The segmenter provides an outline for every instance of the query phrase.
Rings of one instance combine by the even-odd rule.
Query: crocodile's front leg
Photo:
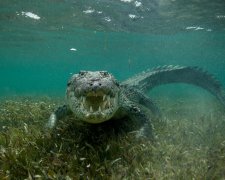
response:
[[[48,121],[46,125],[46,128],[50,128],[51,129],[55,127],[58,121],[59,120],[71,113],[71,112],[67,105],[63,105],[63,106],[58,107],[50,116]]]
[[[140,122],[142,126],[137,135],[138,139],[140,137],[147,137],[151,139],[152,140],[154,140],[153,125],[152,127],[151,119],[146,111],[141,108],[141,106],[128,100],[126,100],[126,103],[123,103],[122,110],[123,111],[127,114],[129,118],[137,122]]]
[[[150,110],[154,116],[155,117],[159,118],[161,117],[161,113],[160,110],[153,100],[149,99],[151,98],[149,97],[139,90],[128,86],[124,88],[124,92],[125,92],[127,98],[131,100],[135,103],[140,104],[143,106],[144,106]]]

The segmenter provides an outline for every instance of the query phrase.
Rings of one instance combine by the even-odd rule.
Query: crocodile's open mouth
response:
[[[108,120],[114,117],[118,110],[119,106],[120,92],[120,88],[119,84],[112,75],[105,71],[80,71],[79,74],[74,74],[68,82],[67,87],[66,99],[70,109],[75,116],[77,120],[85,121],[91,123],[100,123]]]
[[[112,95],[106,94],[102,91],[97,91],[99,92],[89,92],[85,95],[79,97],[80,107],[80,109],[85,116],[85,121],[92,123],[99,123],[107,120],[112,117],[114,113],[117,108],[118,98],[118,94]]]

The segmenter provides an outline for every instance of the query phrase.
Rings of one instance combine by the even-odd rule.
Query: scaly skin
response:
[[[206,90],[210,92],[212,94],[224,105],[225,105],[225,94],[222,86],[218,80],[212,75],[205,71],[197,67],[170,66],[172,65],[168,66],[159,67],[149,70],[146,71],[136,75],[121,83],[123,85],[135,88],[137,88],[143,91],[143,92],[147,92],[157,86],[166,84],[171,83],[185,83],[195,85],[201,87]]]
[[[101,123],[108,120],[112,118],[117,111],[119,107],[120,87],[119,85],[113,76],[107,72],[103,71],[92,72],[88,71],[81,71],[80,73],[73,76],[68,83],[67,91],[66,95],[67,99],[67,103],[69,107],[72,111],[76,117],[76,118],[89,123]]]
[[[82,71],[78,74],[74,74],[70,79],[67,86],[66,98],[67,104],[57,109],[50,117],[47,126],[48,128],[52,128],[56,126],[58,120],[70,113],[74,114],[76,120],[84,121],[92,124],[101,123],[113,119],[121,119],[126,116],[133,120],[142,122],[143,126],[140,130],[138,135],[154,138],[150,114],[149,110],[158,117],[160,114],[158,107],[153,103],[149,97],[144,94],[146,92],[157,86],[169,83],[187,83],[202,87],[211,93],[225,106],[225,97],[223,89],[219,82],[211,75],[201,69],[194,67],[168,66],[164,66],[143,72],[121,83],[118,82],[112,75],[105,71]]]

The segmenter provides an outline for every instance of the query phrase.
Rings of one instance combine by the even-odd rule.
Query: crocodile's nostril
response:
[[[99,83],[99,87],[100,86],[103,84]]]
[[[90,83],[90,86],[93,86],[93,83]]]

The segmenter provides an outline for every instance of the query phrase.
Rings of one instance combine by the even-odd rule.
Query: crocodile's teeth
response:
[[[115,105],[116,103],[116,98],[113,98],[113,101]]]
[[[87,113],[86,115],[87,119],[90,115],[90,113]]]
[[[108,104],[109,108],[111,105],[111,101],[109,99]]]
[[[89,110],[91,111],[89,112],[93,112],[93,109],[91,105]]]
[[[104,101],[102,107],[104,110],[106,107],[106,103],[108,102]]]
[[[101,112],[101,108],[100,105],[98,111]]]
[[[84,105],[85,104],[81,103],[81,108],[84,109]]]
[[[110,96],[107,96],[107,101],[109,108],[111,104],[111,101]]]
[[[83,104],[85,103],[86,99],[86,97],[82,96],[82,100]]]
[[[103,101],[105,101],[106,95],[103,95]]]

